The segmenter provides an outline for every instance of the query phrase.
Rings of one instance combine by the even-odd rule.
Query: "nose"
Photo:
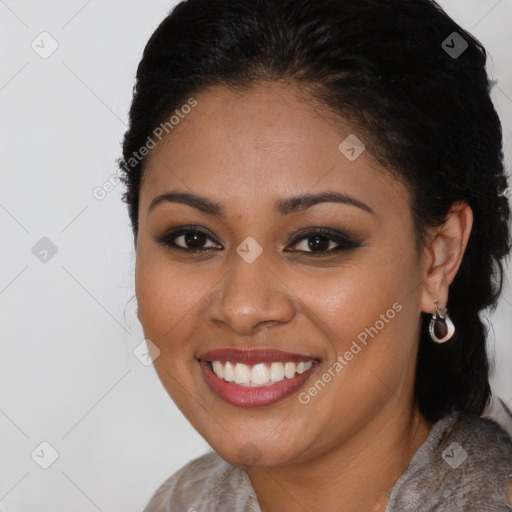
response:
[[[213,292],[208,311],[210,320],[220,326],[230,329],[240,336],[253,335],[263,328],[290,322],[296,314],[292,292],[283,279],[270,265],[268,260],[263,252],[254,262],[249,263],[234,252],[230,269]]]

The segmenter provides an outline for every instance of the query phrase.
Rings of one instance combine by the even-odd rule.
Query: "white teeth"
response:
[[[212,364],[213,370],[218,377],[223,378],[224,378],[224,369],[222,363],[219,361],[213,361]]]
[[[295,374],[296,368],[296,364],[292,362],[286,362],[284,366],[284,373],[287,378],[293,378]]]
[[[258,385],[265,384],[269,382],[270,371],[266,364],[261,363],[253,366],[251,373],[251,382]]]
[[[277,362],[272,362],[270,368],[270,379],[273,383],[274,382],[280,381],[284,379],[284,367],[283,363]]]
[[[230,362],[212,361],[212,367],[213,371],[218,377],[230,382],[235,382],[236,384],[248,386],[261,386],[270,385],[275,382],[280,382],[285,378],[292,379],[296,374],[301,374],[310,369],[313,365],[313,360],[297,363],[291,362],[272,362],[271,364],[259,363],[251,366],[240,363],[235,364]]]
[[[312,361],[309,361],[305,362],[299,362],[296,369],[297,373],[301,374],[308,370],[312,367]]]
[[[224,375],[222,376],[217,374],[220,378],[225,378],[223,379],[229,382],[235,381],[235,378],[234,365],[228,361],[225,363],[224,370]],[[215,367],[214,365],[213,369],[216,374]]]
[[[245,364],[237,363],[235,367],[235,383],[238,384],[249,384],[251,380],[251,372],[250,368],[246,365]]]

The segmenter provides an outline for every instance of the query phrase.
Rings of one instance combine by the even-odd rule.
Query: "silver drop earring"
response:
[[[434,300],[435,310],[429,325],[429,332],[433,341],[437,343],[443,343],[451,338],[455,331],[454,325],[447,313],[447,308],[439,309],[437,305],[438,299]]]

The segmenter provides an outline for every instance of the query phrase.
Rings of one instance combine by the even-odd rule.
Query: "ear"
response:
[[[473,213],[467,202],[461,201],[454,204],[445,223],[433,231],[425,249],[426,261],[426,275],[423,282],[421,297],[421,311],[428,313],[435,313],[434,300],[438,300],[438,308],[445,308],[448,301],[449,286],[453,281],[461,264],[473,224]]]

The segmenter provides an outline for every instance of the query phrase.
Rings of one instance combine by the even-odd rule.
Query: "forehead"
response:
[[[294,87],[280,83],[266,83],[241,92],[218,86],[212,87],[194,97],[198,103],[158,145],[150,154],[147,161],[147,171],[141,192],[141,202],[149,202],[153,196],[174,188],[186,189],[218,198],[228,198],[243,205],[258,198],[276,198],[328,188],[336,188],[343,192],[385,198],[385,187],[407,199],[407,193],[399,183],[380,167],[367,150],[354,160],[350,160],[340,149],[340,144],[347,138],[356,134],[357,129],[340,118],[336,120],[314,100]]]

